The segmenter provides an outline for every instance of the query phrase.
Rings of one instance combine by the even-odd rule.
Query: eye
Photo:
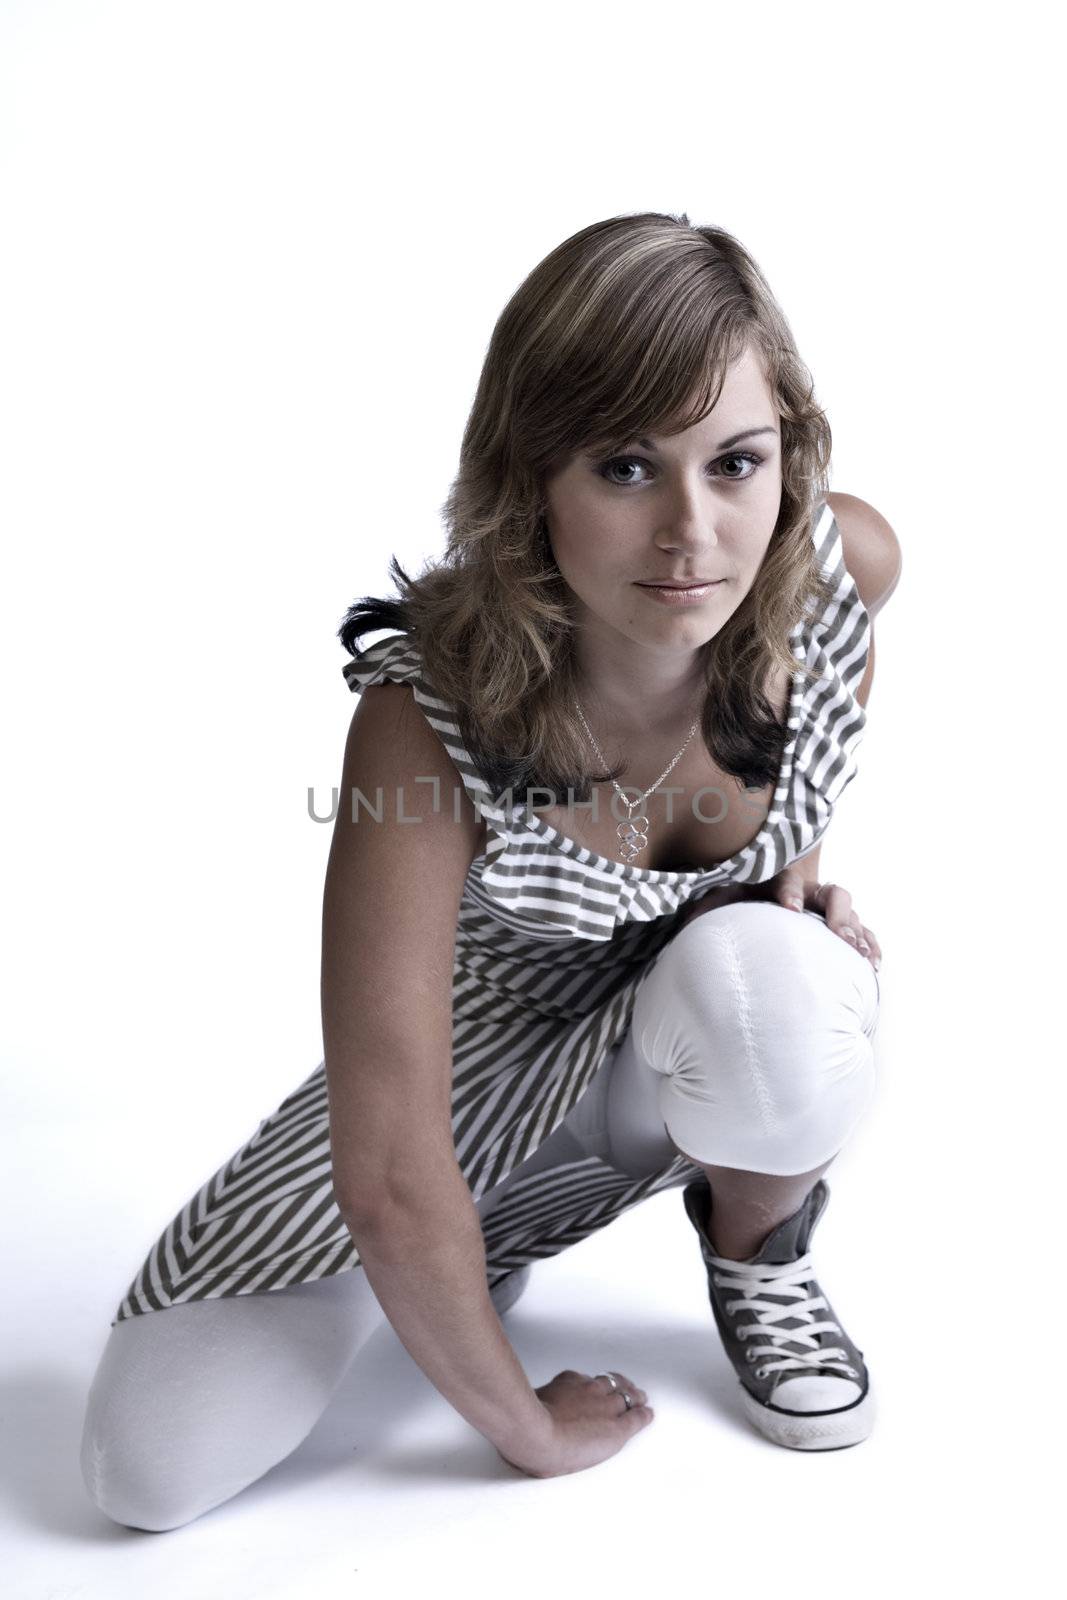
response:
[[[635,468],[646,473],[650,465],[643,458],[619,454],[601,462],[597,467],[598,474],[608,482],[619,487],[628,487],[646,481],[632,475]],[[735,452],[722,456],[714,465],[720,469],[729,465],[731,470],[721,471],[717,474],[727,481],[743,482],[752,477],[763,461],[757,453],[745,451]],[[631,475],[624,478],[613,475],[616,469],[630,470]],[[747,464],[750,470],[741,472],[734,470],[737,464]]]
[[[632,477],[621,479],[610,475],[615,467],[645,469],[647,463],[635,457],[619,456],[611,458],[600,464],[597,469],[598,473],[610,483],[620,486],[627,486],[637,480]]]
[[[762,458],[751,452],[733,452],[719,459],[721,463],[735,462],[747,463],[751,465],[752,470],[741,474],[731,472],[724,474],[727,478],[742,481],[754,475],[755,471],[761,463]]]

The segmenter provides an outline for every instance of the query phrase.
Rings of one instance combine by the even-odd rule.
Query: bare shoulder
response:
[[[390,803],[395,792],[397,821],[428,823],[437,843],[457,832],[454,824],[462,820],[462,832],[471,858],[485,847],[487,829],[485,819],[477,813],[444,742],[421,711],[410,684],[387,682],[365,687],[353,714],[346,746],[344,779],[346,794],[362,780],[387,793]],[[452,828],[445,828],[437,818],[451,819]]]
[[[872,618],[886,603],[896,587],[902,568],[902,554],[896,533],[885,517],[866,501],[851,494],[835,492],[825,497],[840,531],[843,558],[868,613]]]

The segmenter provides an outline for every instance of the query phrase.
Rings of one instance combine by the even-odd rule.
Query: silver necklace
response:
[[[698,730],[699,722],[694,722],[682,747],[656,782],[635,801],[629,801],[616,779],[611,779],[614,789],[628,809],[628,819],[616,827],[625,861],[631,861],[647,846],[649,819],[643,813],[635,819],[633,813],[664,780],[674,767]],[[593,736],[579,702],[575,697],[574,704],[590,742],[604,768],[610,767]]]

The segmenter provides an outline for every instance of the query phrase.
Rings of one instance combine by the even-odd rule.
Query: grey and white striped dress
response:
[[[702,870],[655,871],[622,864],[578,845],[519,802],[497,806],[460,740],[455,711],[424,681],[414,643],[402,632],[379,640],[343,667],[352,691],[385,681],[407,683],[488,823],[486,851],[471,865],[459,910],[454,963],[452,1123],[456,1156],[476,1202],[535,1151],[576,1105],[606,1055],[628,1030],[637,988],[678,926],[677,911],[695,896],[724,883],[761,883],[813,848],[829,824],[836,802],[854,774],[866,716],[856,697],[869,653],[870,620],[843,560],[839,531],[829,507],[821,505],[813,518],[812,535],[819,560],[836,591],[828,608],[798,624],[790,641],[795,658],[819,673],[817,680],[794,674],[788,717],[789,734],[769,815],[756,840],[727,860]],[[360,1259],[332,1193],[325,1066],[322,1061],[234,1155],[197,1190],[158,1238],[131,1283],[112,1322],[187,1301],[262,1292],[356,1268]],[[686,1182],[697,1169],[682,1156],[639,1181],[590,1156],[518,1180],[483,1223],[490,1287],[509,1270],[574,1244],[648,1196]]]

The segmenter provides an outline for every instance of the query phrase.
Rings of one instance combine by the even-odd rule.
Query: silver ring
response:
[[[627,1411],[633,1408],[634,1402],[632,1398],[626,1391],[622,1391],[614,1375],[609,1372],[602,1372],[594,1375],[594,1377],[598,1377],[602,1376],[608,1379],[611,1385],[613,1392],[617,1391],[621,1393]]]

